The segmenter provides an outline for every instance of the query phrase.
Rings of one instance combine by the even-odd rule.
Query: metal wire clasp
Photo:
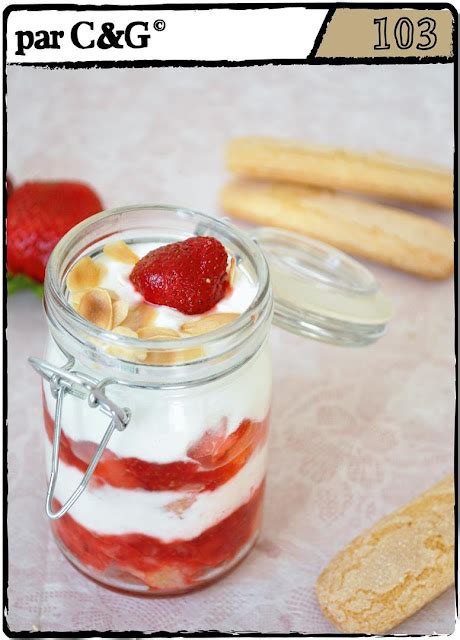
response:
[[[69,356],[66,363],[61,369],[41,359],[30,357],[29,361],[32,366],[50,385],[51,393],[56,400],[51,471],[48,486],[46,502],[46,512],[49,518],[53,520],[59,519],[68,511],[81,495],[87,486],[100,459],[115,429],[122,431],[126,428],[131,416],[128,408],[121,408],[105,396],[104,390],[107,385],[117,383],[116,379],[108,378],[98,381],[83,373],[72,370],[75,363],[75,359]],[[64,399],[67,394],[86,400],[91,408],[98,408],[110,418],[110,423],[80,483],[72,494],[58,511],[53,511],[52,504],[58,475],[62,409]]]

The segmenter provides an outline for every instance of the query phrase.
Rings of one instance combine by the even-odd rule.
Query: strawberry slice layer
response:
[[[188,315],[205,313],[214,307],[224,296],[229,286],[229,281],[227,272],[228,258],[225,248],[216,238],[203,236],[204,237],[193,237],[181,242],[165,245],[151,251],[136,263],[130,275],[130,280],[135,288],[147,302],[174,308]]]
[[[176,540],[167,544],[156,538],[136,533],[121,535],[102,535],[87,529],[75,521],[69,513],[52,524],[56,536],[72,557],[92,572],[97,571],[100,580],[116,578],[120,582],[124,582],[129,590],[130,584],[143,583],[153,592],[179,592],[199,586],[206,581],[206,575],[220,568],[224,570],[251,542],[257,534],[260,524],[264,485],[263,481],[252,495],[249,501],[239,507],[230,515],[191,540]],[[54,509],[60,508],[60,504],[55,500]]]
[[[236,475],[257,449],[265,443],[268,430],[268,416],[262,421],[243,420],[239,426],[233,433],[226,435],[226,421],[222,420],[216,428],[208,430],[187,452],[190,461],[179,461],[163,464],[150,462],[136,458],[120,458],[107,448],[93,473],[92,484],[101,486],[105,484],[115,487],[129,489],[141,489],[153,491],[174,490],[213,491]],[[97,444],[85,441],[74,441],[65,434],[65,423],[62,430],[59,457],[63,462],[85,472],[97,449]],[[45,426],[49,441],[53,442],[54,422],[43,399]]]

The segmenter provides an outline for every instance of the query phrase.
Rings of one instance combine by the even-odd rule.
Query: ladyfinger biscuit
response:
[[[323,241],[347,252],[431,279],[440,279],[448,277],[454,269],[453,244],[453,234],[448,228],[427,218],[389,207],[318,189],[279,183],[261,183],[249,181],[235,181],[226,186],[221,193],[221,205],[229,214],[258,224],[281,227]]]
[[[453,208],[453,176],[451,172],[438,167],[427,166],[407,160],[392,157],[383,153],[365,154],[330,148],[314,146],[262,137],[246,137],[232,140],[227,147],[226,156],[227,167],[236,174],[247,177],[255,177],[278,180],[362,193],[437,208]]]
[[[402,508],[385,517],[358,537],[332,560],[317,580],[317,598],[324,614],[341,632],[376,634],[384,633],[404,620],[440,594],[454,582],[454,483],[453,476],[449,476]]]

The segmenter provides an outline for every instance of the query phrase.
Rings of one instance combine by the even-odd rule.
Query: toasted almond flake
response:
[[[77,311],[83,295],[88,291],[86,290],[79,290],[81,291],[76,291],[72,293],[69,299],[72,305]],[[109,293],[110,297],[113,302],[118,300],[118,295],[113,291],[109,289],[104,289]],[[115,327],[115,321],[114,324]]]
[[[112,327],[116,327],[122,323],[126,319],[129,309],[128,303],[124,300],[117,300],[112,303],[112,310],[113,314],[112,323]]]
[[[164,339],[167,340],[168,338],[173,339],[177,339],[181,336],[178,332],[173,329],[164,327],[149,326],[147,327],[143,327],[138,330],[138,336],[140,339],[147,340],[151,339],[156,340]]]
[[[185,323],[181,326],[181,331],[187,335],[196,336],[211,332],[237,319],[240,314],[236,313],[217,313],[201,317],[197,320]]]
[[[148,340],[178,340],[180,336],[177,332],[171,329],[156,327],[147,327],[139,331],[139,337]],[[157,350],[149,350],[147,354],[146,364],[161,365],[174,364],[176,361],[176,351],[172,350],[163,351]]]
[[[112,301],[114,302],[118,300],[119,300],[119,296],[116,292],[111,289],[106,289],[108,292]]]
[[[142,327],[147,327],[153,324],[157,315],[156,309],[152,306],[144,302],[140,302],[130,308],[126,317],[122,324],[124,326],[132,329],[136,331]]]
[[[198,359],[203,357],[205,352],[202,346],[195,347],[186,349],[177,352],[177,357],[176,362],[186,362]]]
[[[67,287],[71,292],[97,288],[101,281],[105,271],[103,265],[94,261],[91,257],[85,256],[74,265],[67,276]]]
[[[149,351],[145,362],[146,364],[155,365],[168,365],[176,363],[176,357],[174,351]]]
[[[147,357],[147,352],[137,349],[131,349],[124,347],[112,345],[106,348],[106,352],[110,355],[114,356],[121,359],[136,363],[144,363]]]
[[[146,364],[161,365],[169,365],[182,363],[198,359],[204,355],[204,351],[202,347],[191,348],[165,351],[154,350],[150,350],[147,355]]]
[[[127,327],[117,326],[119,327],[117,327],[113,329],[113,333],[127,337],[134,338],[138,338],[138,333],[135,331]]]
[[[106,329],[111,329],[112,325],[112,302],[109,294],[105,289],[95,288],[84,293],[80,301],[78,309],[79,314],[89,321],[101,328]]]
[[[78,311],[78,308],[82,298],[86,291],[82,290],[83,291],[77,291],[71,294],[70,299],[69,297],[70,302],[74,308]]]
[[[106,244],[103,249],[103,253],[108,257],[118,262],[121,262],[127,264],[135,264],[139,261],[139,257],[137,255],[124,241],[120,240],[112,243]]]
[[[142,349],[124,347],[115,345],[110,345],[106,350],[108,354],[133,362],[144,362],[147,357],[147,351]],[[113,333],[130,338],[138,338],[137,333],[131,329],[127,327],[118,326],[113,329]]]
[[[168,365],[186,362],[192,360],[202,357],[204,352],[201,346],[197,347],[173,350],[149,350],[147,355],[146,364],[161,365]],[[138,334],[139,338],[147,340],[178,340],[180,337],[179,333],[172,329],[159,327],[147,327],[139,330]]]
[[[231,257],[231,259],[229,271],[229,283],[230,287],[232,287],[234,282],[236,270],[236,261],[235,257]]]

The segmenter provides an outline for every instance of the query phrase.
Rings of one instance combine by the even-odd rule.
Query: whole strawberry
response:
[[[203,236],[190,238],[184,241],[163,246],[150,252],[136,263],[129,277],[137,291],[142,294],[147,302],[168,306],[190,315],[203,313],[211,309],[222,299],[228,288],[227,262],[228,260],[225,248],[216,238]]]
[[[100,199],[89,186],[76,182],[60,182],[27,182],[15,189],[8,198],[7,213],[7,264],[9,274],[24,274],[37,281],[43,282],[48,259],[57,242],[73,227],[78,223],[103,209]]]

